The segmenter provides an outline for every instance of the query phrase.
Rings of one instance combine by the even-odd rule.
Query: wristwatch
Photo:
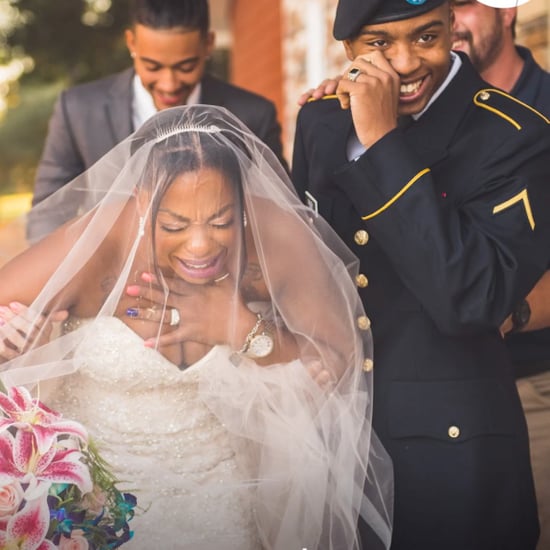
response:
[[[258,312],[256,323],[248,335],[242,348],[239,353],[251,358],[262,358],[268,356],[273,351],[274,345],[274,341],[270,331],[270,325]],[[259,333],[261,327],[263,331]]]
[[[529,305],[526,299],[522,299],[514,309],[511,314],[512,326],[510,333],[515,333],[520,331],[524,327],[528,324],[531,314],[531,310]]]
[[[251,340],[247,350],[244,352],[246,356],[253,358],[262,358],[267,356],[273,351],[274,343],[272,336],[264,330],[261,334],[254,336]]]

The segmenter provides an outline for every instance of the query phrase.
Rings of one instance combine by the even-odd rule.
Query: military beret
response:
[[[394,21],[416,17],[434,9],[448,0],[338,0],[333,30],[334,37],[338,40],[345,40],[355,36],[363,26],[367,25]]]

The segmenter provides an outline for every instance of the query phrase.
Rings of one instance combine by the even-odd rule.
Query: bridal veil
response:
[[[60,232],[68,253],[61,253],[55,269],[42,278],[40,289],[30,306],[34,320],[42,319],[67,306],[65,295],[81,277],[105,239],[124,221],[123,235],[106,270],[107,276],[101,301],[91,297],[87,308],[85,285],[77,289],[89,322],[71,331],[43,330],[19,347],[24,353],[0,365],[0,377],[5,385],[26,385],[38,391],[47,380],[69,375],[79,369],[79,349],[94,329],[94,319],[110,316],[124,317],[122,303],[127,285],[136,280],[136,256],[145,249],[148,267],[164,286],[166,302],[157,306],[169,310],[170,283],[155,263],[154,233],[149,222],[169,181],[171,163],[185,162],[185,151],[193,151],[199,160],[204,147],[220,151],[220,167],[237,173],[241,232],[238,273],[234,278],[234,294],[244,293],[251,309],[261,310],[276,329],[291,332],[298,346],[297,358],[289,363],[259,366],[248,357],[220,367],[200,379],[200,397],[231,434],[236,452],[251,474],[245,482],[254,495],[254,518],[264,549],[359,549],[355,528],[360,516],[371,528],[374,541],[363,541],[364,549],[390,547],[392,506],[392,469],[390,460],[372,430],[373,378],[372,345],[368,312],[364,312],[355,284],[358,261],[325,222],[300,202],[287,175],[270,150],[224,108],[200,105],[163,110],[79,177],[31,210],[28,216],[0,230],[1,264],[17,254],[38,254],[52,232]],[[257,277],[266,293],[243,289],[248,264],[258,265]],[[311,372],[327,371],[330,384],[318,385]],[[228,336],[233,331],[231,317],[211,321],[224,324]],[[34,248],[25,240],[25,232],[32,236]]]

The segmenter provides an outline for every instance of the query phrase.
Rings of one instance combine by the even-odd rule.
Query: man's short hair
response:
[[[208,33],[210,25],[208,0],[131,0],[130,7],[129,17],[131,25],[139,24],[152,29],[166,29],[181,28],[187,30],[199,30],[204,36]]]

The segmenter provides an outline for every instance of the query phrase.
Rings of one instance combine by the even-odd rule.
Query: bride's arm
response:
[[[69,302],[65,300],[51,306],[54,310],[50,316],[47,311],[36,312],[29,308],[70,248],[70,244],[67,238],[65,228],[60,228],[11,260],[0,269],[0,305],[0,317],[1,321],[0,332],[0,360],[10,360],[24,351],[30,343],[38,344],[45,343],[51,334],[51,323],[64,320],[68,315]]]
[[[31,305],[63,262],[63,272],[58,279],[59,291],[52,290],[49,303],[44,305],[50,312],[54,309],[68,309],[91,302],[90,293],[94,293],[105,277],[106,265],[115,270],[118,252],[126,249],[135,237],[135,205],[130,202],[113,202],[103,207],[102,214],[113,223],[107,227],[102,227],[99,235],[96,230],[86,242],[86,246],[77,244],[96,214],[95,209],[67,222],[0,267],[0,304],[8,304],[14,300],[27,305]]]
[[[69,252],[76,239],[67,231],[67,226],[63,226],[40,241],[32,245],[0,268],[0,279],[2,283],[0,287],[0,304],[8,304],[15,301],[30,305],[36,298],[43,287]],[[62,307],[69,307],[69,303],[57,304]]]
[[[47,302],[37,306],[34,303],[47,283],[70,253],[74,245],[87,225],[90,214],[65,224],[15,257],[0,268],[0,279],[3,283],[0,288],[0,346],[0,359],[7,360],[27,349],[28,345],[45,343],[50,338],[52,323],[62,322],[83,297],[90,294],[90,286],[95,277],[99,276],[101,249],[86,262],[86,270],[80,270],[75,265],[75,273]],[[80,291],[87,288],[86,294]]]

